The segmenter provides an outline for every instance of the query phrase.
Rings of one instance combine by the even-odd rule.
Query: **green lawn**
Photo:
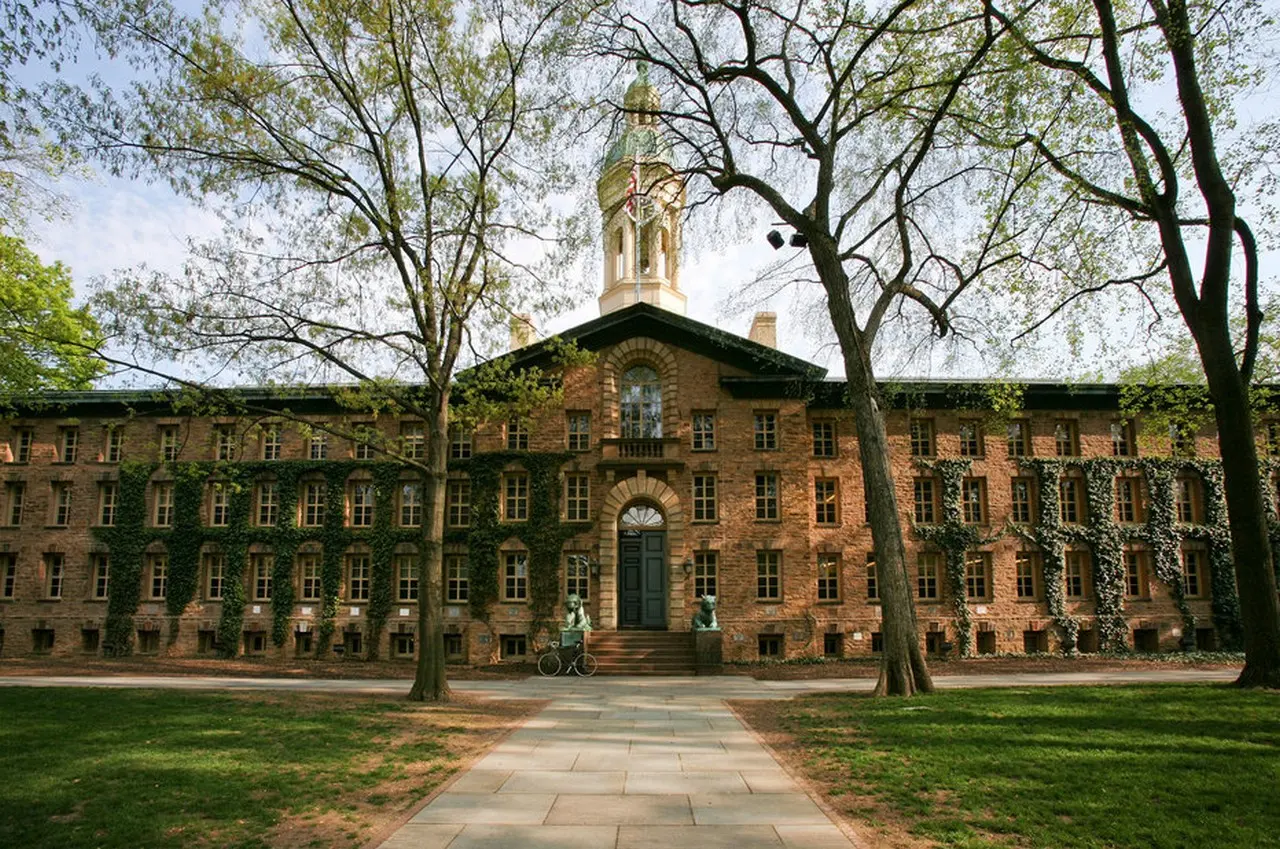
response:
[[[0,688],[0,847],[319,846],[358,845],[450,775],[462,758],[487,745],[523,707],[497,704],[430,707],[384,698],[306,694],[228,694],[137,690]]]
[[[779,729],[794,736],[808,754],[806,768],[833,795],[836,806],[875,825],[889,821],[948,846],[1122,847],[1280,847],[1280,693],[1241,692],[1223,685],[1146,686],[952,691],[910,700],[835,696],[806,697],[781,707]]]

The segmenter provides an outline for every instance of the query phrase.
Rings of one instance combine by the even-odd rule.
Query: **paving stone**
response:
[[[832,824],[825,825],[779,825],[775,827],[784,845],[790,849],[853,849],[853,845],[838,827]]]
[[[620,771],[605,772],[534,770],[513,771],[508,781],[500,787],[499,793],[543,793],[566,794],[619,794],[624,792],[624,784],[627,773]]]
[[[703,755],[679,755],[683,769],[687,771],[731,771],[735,772],[746,771],[767,770],[778,766],[776,761],[766,751],[762,750],[759,754],[737,753],[729,753],[715,757]]]
[[[702,794],[691,797],[695,823],[699,825],[756,824],[788,825],[795,824],[809,825],[830,824],[830,820],[807,795],[795,794]]]
[[[630,794],[691,794],[714,793],[750,793],[750,788],[740,775],[734,772],[628,772],[626,776],[625,793]]]
[[[450,845],[448,849],[614,849],[617,842],[617,826],[567,825],[542,825],[532,826],[510,825],[467,825]]]
[[[694,824],[689,797],[684,795],[559,795],[545,821],[550,824],[651,825]]]
[[[483,757],[473,768],[485,770],[559,769],[572,769],[580,754],[574,750],[541,751],[535,750],[528,753],[491,753]]]
[[[731,826],[695,826],[654,826],[648,827],[620,826],[618,836],[617,849],[653,849],[658,846],[664,849],[754,849],[758,847],[782,847],[782,842],[773,827],[765,825]]]
[[[673,753],[626,756],[603,756],[596,753],[583,753],[577,760],[573,768],[578,771],[620,771],[631,772],[635,771],[654,772],[669,771],[676,772],[682,769],[679,755]]]
[[[535,824],[543,822],[556,799],[555,794],[520,794],[464,793],[444,792],[411,819],[411,823],[446,823]]]
[[[423,824],[410,822],[398,829],[390,839],[380,845],[379,849],[445,849],[463,828],[463,824]]]
[[[744,771],[740,773],[752,793],[798,793],[802,792],[797,783],[784,771],[780,769],[752,771]]]
[[[509,770],[488,770],[473,768],[462,775],[450,785],[449,792],[470,793],[492,793],[498,790],[511,774]]]

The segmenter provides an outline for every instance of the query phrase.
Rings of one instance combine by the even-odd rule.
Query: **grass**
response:
[[[798,745],[804,771],[829,793],[835,806],[856,819],[955,847],[1029,846],[1040,847],[1252,847],[1280,845],[1280,694],[1205,685],[1144,686],[951,691],[912,700],[818,695],[769,708],[739,703],[748,720],[772,721]]]
[[[144,690],[0,688],[0,847],[359,846],[453,773],[464,759],[488,746],[530,703],[465,703],[432,707],[368,696],[301,694],[226,694]]]

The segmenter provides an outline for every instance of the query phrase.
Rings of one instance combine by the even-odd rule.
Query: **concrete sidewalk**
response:
[[[723,698],[760,692],[757,682],[721,679],[719,686],[705,684],[710,679],[661,679],[665,686],[646,686],[646,680],[600,678],[587,682],[564,679],[539,681],[537,689],[554,701],[457,779],[384,843],[381,849],[505,849],[640,849],[700,849],[760,847],[849,848],[853,845],[723,704]]]

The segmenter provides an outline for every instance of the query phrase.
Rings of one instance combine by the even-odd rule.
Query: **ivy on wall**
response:
[[[380,652],[380,635],[395,599],[394,552],[397,544],[420,542],[422,529],[396,527],[393,517],[402,468],[399,464],[298,460],[294,461],[131,463],[121,465],[119,498],[115,526],[93,528],[94,535],[110,552],[111,570],[104,651],[110,657],[132,653],[135,617],[141,597],[143,564],[148,546],[162,542],[170,560],[165,605],[170,621],[169,642],[176,640],[179,617],[198,594],[201,577],[201,556],[207,545],[217,545],[226,559],[217,642],[219,655],[231,658],[239,654],[246,598],[244,573],[251,547],[260,546],[274,556],[271,606],[273,643],[280,647],[287,641],[296,593],[294,575],[295,555],[302,544],[314,542],[322,546],[322,594],[315,652],[325,657],[331,644],[342,589],[344,554],[356,543],[368,545],[371,556],[370,597],[364,604],[369,621],[366,657],[374,660]],[[347,528],[345,521],[346,484],[353,472],[371,472],[375,490],[374,525],[370,528]],[[304,476],[324,481],[326,496],[325,518],[320,528],[298,527],[294,508]],[[174,485],[174,516],[171,528],[151,527],[148,512],[148,492],[153,479],[171,479]],[[278,496],[277,525],[267,527],[253,525],[253,486],[257,480],[275,480]],[[201,522],[209,487],[214,482],[229,488],[229,524],[211,528]]]
[[[469,605],[473,618],[487,622],[491,608],[500,599],[500,548],[508,539],[518,539],[528,552],[528,603],[532,621],[530,635],[534,637],[551,628],[559,608],[562,548],[568,539],[591,528],[590,522],[564,522],[560,520],[560,467],[575,455],[568,453],[542,453],[513,451],[476,454],[466,460],[450,462],[450,471],[467,471],[471,486],[471,524],[468,529],[451,531],[446,534],[446,544],[466,545],[469,567]],[[527,521],[501,522],[502,474],[509,469],[522,469],[529,477],[529,512]]]
[[[938,475],[942,485],[942,521],[935,525],[914,526],[915,535],[941,549],[946,561],[946,584],[955,617],[959,650],[966,657],[972,652],[972,617],[965,594],[965,552],[1012,533],[1036,545],[1041,552],[1043,589],[1048,610],[1059,632],[1064,653],[1075,654],[1080,622],[1068,612],[1065,594],[1065,556],[1068,545],[1087,545],[1092,553],[1095,618],[1101,651],[1120,652],[1128,650],[1129,628],[1124,609],[1125,581],[1124,545],[1143,541],[1151,551],[1154,576],[1166,585],[1183,619],[1184,647],[1194,647],[1196,620],[1186,596],[1180,554],[1184,540],[1204,541],[1208,550],[1214,624],[1222,647],[1232,651],[1241,645],[1240,613],[1226,517],[1221,465],[1215,461],[1173,458],[1026,458],[1021,465],[1034,473],[1038,483],[1039,511],[1035,525],[1011,525],[984,539],[978,527],[962,522],[961,486],[972,465],[966,458],[916,462],[922,468]],[[1126,470],[1144,474],[1149,494],[1146,522],[1126,526],[1115,522],[1115,479]],[[1178,474],[1198,473],[1203,486],[1205,523],[1181,523],[1177,521],[1174,485]],[[1072,469],[1081,472],[1088,513],[1081,524],[1062,523],[1059,502],[1059,479]],[[1280,537],[1280,516],[1275,516],[1273,504],[1273,535]]]

